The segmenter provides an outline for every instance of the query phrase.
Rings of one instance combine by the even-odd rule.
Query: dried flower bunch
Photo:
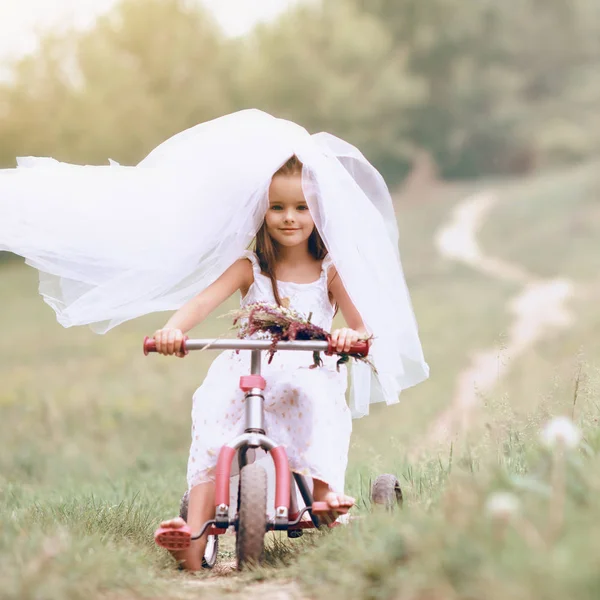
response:
[[[307,317],[289,307],[289,299],[283,298],[281,306],[265,302],[254,303],[228,313],[228,316],[233,318],[234,327],[238,327],[238,337],[245,338],[262,334],[273,341],[269,353],[269,361],[270,363],[276,351],[277,343],[281,341],[306,340],[319,340],[326,341],[330,339],[330,334],[320,327],[310,322],[312,315]],[[350,357],[347,353],[338,353],[339,359],[337,363],[338,367],[349,361]],[[313,352],[313,368],[321,366],[322,362],[319,352]],[[367,363],[374,368],[371,362],[365,357],[352,357]]]

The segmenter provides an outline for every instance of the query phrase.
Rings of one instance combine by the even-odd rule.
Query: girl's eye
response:
[[[277,211],[282,210],[282,206],[280,205],[272,205],[271,208],[271,210],[273,210]]]
[[[308,210],[308,206],[306,205],[299,205],[298,208],[299,211],[303,211]]]

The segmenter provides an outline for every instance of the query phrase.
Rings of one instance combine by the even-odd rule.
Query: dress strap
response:
[[[334,264],[330,254],[327,254],[325,258],[323,259],[321,269],[321,276],[327,281],[328,274],[330,267]]]
[[[260,266],[258,260],[258,258],[254,252],[250,250],[245,250],[241,258],[246,258],[251,262],[254,276],[259,275],[261,272]]]

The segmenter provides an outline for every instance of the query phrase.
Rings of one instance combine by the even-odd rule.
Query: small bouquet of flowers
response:
[[[306,317],[289,307],[289,302],[284,299],[281,306],[265,302],[258,302],[240,308],[231,312],[226,316],[233,317],[234,328],[238,328],[238,337],[245,338],[262,334],[273,342],[269,352],[269,364],[276,351],[277,343],[281,341],[308,340],[318,340],[327,341],[331,338],[328,332],[311,322],[312,314]],[[323,365],[319,352],[313,352],[313,368]],[[350,358],[349,354],[339,353],[338,366],[348,362]],[[373,366],[367,357],[352,357],[368,364],[373,368]]]

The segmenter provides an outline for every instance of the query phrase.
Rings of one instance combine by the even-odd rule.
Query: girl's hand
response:
[[[164,355],[175,355],[181,358],[185,356],[185,353],[181,351],[184,336],[181,330],[168,327],[155,331],[153,337],[156,343],[157,352]]]
[[[334,331],[331,335],[332,342],[337,352],[344,352],[346,353],[350,351],[352,344],[356,343],[361,337],[357,331],[347,328],[343,328]]]

